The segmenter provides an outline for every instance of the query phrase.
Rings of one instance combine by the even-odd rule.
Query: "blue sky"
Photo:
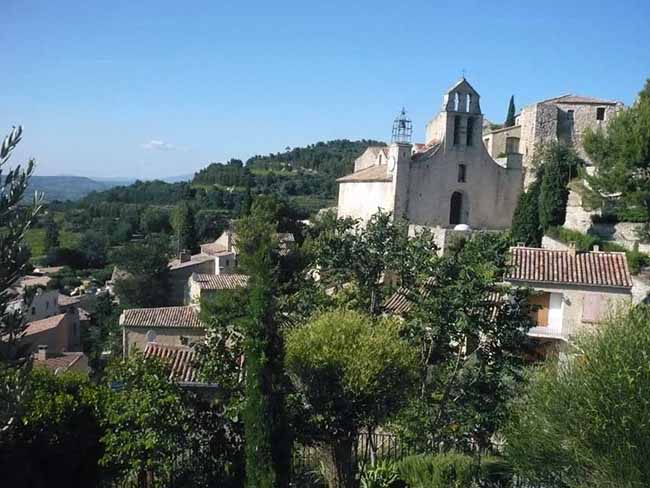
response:
[[[191,173],[209,162],[249,156],[336,138],[389,138],[392,119],[403,104],[414,121],[416,142],[423,138],[425,122],[440,108],[443,92],[463,73],[481,95],[482,110],[491,121],[504,120],[509,95],[514,94],[517,106],[569,92],[631,102],[650,73],[650,1],[587,1],[501,2],[387,1],[269,2],[179,1],[146,0],[132,1],[2,0],[2,25],[0,33],[4,69],[0,79],[0,130],[21,122],[26,132],[14,161],[33,156],[38,159],[38,175],[70,174],[109,177],[160,177]]]

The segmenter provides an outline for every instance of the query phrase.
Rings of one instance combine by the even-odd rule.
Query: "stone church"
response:
[[[355,218],[366,221],[379,210],[391,212],[395,217],[407,220],[411,225],[445,229],[507,229],[510,225],[519,194],[522,188],[522,154],[512,153],[493,160],[482,141],[483,117],[480,106],[480,95],[463,77],[445,93],[442,109],[426,126],[426,139],[424,144],[411,144],[411,126],[404,113],[394,123],[392,143],[387,147],[370,147],[355,161],[354,172],[339,179],[338,216]]]

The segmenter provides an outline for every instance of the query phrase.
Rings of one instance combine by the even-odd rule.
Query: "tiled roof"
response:
[[[339,182],[388,182],[392,181],[392,177],[388,174],[387,165],[375,165],[350,174],[336,180]]]
[[[242,288],[247,286],[249,277],[247,275],[239,274],[221,274],[217,275],[203,274],[198,274],[194,273],[192,276],[192,280],[197,283],[202,290],[218,290]]]
[[[231,252],[226,247],[219,243],[215,242],[210,243],[201,245],[201,253],[208,255],[215,255],[220,254],[227,253]]]
[[[200,320],[197,310],[191,306],[174,306],[172,307],[148,308],[128,309],[123,312],[120,319],[121,326],[142,327],[150,327],[154,328],[158,327],[183,328],[205,328]]]
[[[144,351],[144,358],[154,357],[158,358],[169,365],[171,369],[169,379],[181,382],[189,382],[193,383],[197,381],[197,373],[194,364],[197,355],[191,347],[167,345],[152,342],[146,344]]]
[[[587,97],[570,94],[567,94],[562,96],[545,100],[541,103],[553,102],[557,103],[580,104],[586,104],[609,105],[615,105],[620,102],[610,100],[600,99],[591,97]]]
[[[625,288],[632,288],[632,281],[624,253],[614,252],[579,252],[522,247],[512,247],[511,251],[511,266],[506,276],[507,281],[513,281],[584,286],[591,286]]]
[[[75,305],[80,303],[80,297],[73,297],[66,295],[60,294],[57,299],[58,305],[61,307],[63,307]]]
[[[403,287],[399,289],[385,301],[383,307],[385,312],[391,315],[402,315],[410,312],[413,306],[413,301],[410,300],[408,290]],[[496,303],[503,299],[503,297],[500,292],[490,292],[487,297],[486,306],[490,306],[493,308],[492,312],[493,316],[497,311]],[[434,283],[430,278],[427,284],[420,287],[418,292],[420,298],[427,298],[431,293],[430,284]]]
[[[213,259],[213,257],[205,254],[196,254],[192,255],[190,260],[182,262],[177,258],[169,262],[170,270],[173,270],[183,268],[190,266],[195,266],[211,260]]]
[[[82,352],[65,352],[61,353],[48,355],[45,360],[38,359],[37,355],[34,355],[34,366],[41,366],[56,372],[59,371],[66,371],[76,364],[81,359],[86,355]]]
[[[63,313],[43,319],[34,321],[28,323],[25,331],[25,335],[27,336],[55,328],[61,324],[67,314]]]

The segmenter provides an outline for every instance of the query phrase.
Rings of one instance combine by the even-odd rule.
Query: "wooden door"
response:
[[[550,303],[550,293],[538,293],[532,294],[529,298],[529,303],[534,310],[531,311],[531,316],[537,326],[542,327],[548,326],[549,311]]]

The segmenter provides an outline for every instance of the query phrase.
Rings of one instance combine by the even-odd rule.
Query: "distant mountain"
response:
[[[30,178],[30,182],[28,190],[28,195],[32,195],[35,190],[44,194],[45,201],[52,201],[57,200],[61,201],[70,200],[77,200],[94,191],[103,191],[115,186],[120,183],[104,181],[99,181],[85,177],[75,176],[45,176],[35,175]]]

